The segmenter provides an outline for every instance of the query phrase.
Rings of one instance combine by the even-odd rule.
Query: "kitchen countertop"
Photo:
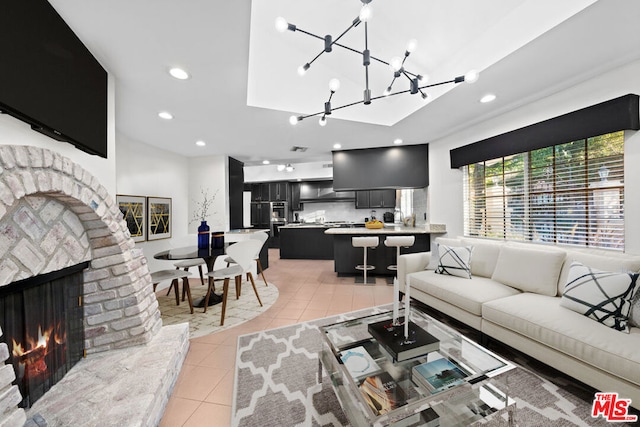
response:
[[[258,229],[249,228],[245,229],[236,229],[230,230],[225,232],[225,235],[238,234],[251,234],[259,232],[268,232],[271,230],[267,229]]]
[[[371,229],[363,227],[345,228],[328,228],[325,232],[325,234],[341,235],[351,235],[356,234],[360,235],[367,234],[375,235],[382,234],[384,235],[389,234],[442,234],[446,233],[446,225],[442,224],[428,224],[420,226],[411,227],[389,224],[382,228],[378,229]]]

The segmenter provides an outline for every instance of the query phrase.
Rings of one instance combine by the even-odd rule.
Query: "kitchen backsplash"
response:
[[[333,202],[325,203],[321,202],[305,203],[303,211],[297,211],[300,221],[309,222],[332,222],[336,221],[359,222],[363,222],[365,218],[370,217],[371,209],[355,209],[354,201],[346,201],[344,202]],[[379,208],[375,210],[378,219],[382,220],[384,212],[393,212],[393,209],[385,209]]]

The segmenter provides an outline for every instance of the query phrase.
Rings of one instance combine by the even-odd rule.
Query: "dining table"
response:
[[[213,271],[215,262],[218,256],[225,255],[228,244],[224,244],[222,247],[214,246],[204,249],[200,249],[197,245],[173,248],[159,252],[154,255],[154,259],[162,260],[175,261],[194,259],[202,258],[207,266],[208,273]],[[222,302],[222,295],[219,295],[212,292],[210,297],[208,307],[216,304]],[[200,307],[204,307],[204,297],[193,304],[195,306]]]

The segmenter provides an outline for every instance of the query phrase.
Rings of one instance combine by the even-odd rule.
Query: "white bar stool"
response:
[[[415,242],[415,236],[387,236],[384,243],[388,247],[396,247],[396,264],[388,266],[388,270],[397,271],[397,261],[400,255],[400,248],[403,247],[407,248],[413,246]]]
[[[367,271],[375,269],[375,266],[367,264],[367,248],[376,248],[379,244],[379,236],[367,236],[365,237],[352,237],[352,247],[362,247],[364,250],[364,261],[363,265],[357,265],[355,268],[358,270],[363,270],[364,274],[363,279],[356,278],[355,283],[371,284],[375,284],[375,277],[372,281],[367,279]]]

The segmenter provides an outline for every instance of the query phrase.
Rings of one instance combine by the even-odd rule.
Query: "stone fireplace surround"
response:
[[[146,260],[141,250],[136,248],[114,199],[93,176],[79,165],[53,151],[37,147],[2,145],[0,149],[0,287],[18,280],[57,270],[89,260],[91,265],[84,273],[84,320],[86,359],[82,360],[55,386],[30,409],[29,416],[35,411],[49,425],[63,425],[75,408],[84,414],[84,425],[93,425],[87,417],[90,412],[98,425],[118,425],[118,413],[130,425],[157,425],[188,350],[188,326],[163,327]],[[0,330],[0,426],[22,426],[28,415],[16,406],[20,398],[17,386],[11,384],[15,378],[12,366],[1,364],[9,358],[9,351]],[[75,390],[83,390],[72,397],[80,402],[66,399]],[[129,366],[134,359],[138,366]],[[91,387],[97,395],[91,396]],[[101,416],[113,418],[110,422]]]

